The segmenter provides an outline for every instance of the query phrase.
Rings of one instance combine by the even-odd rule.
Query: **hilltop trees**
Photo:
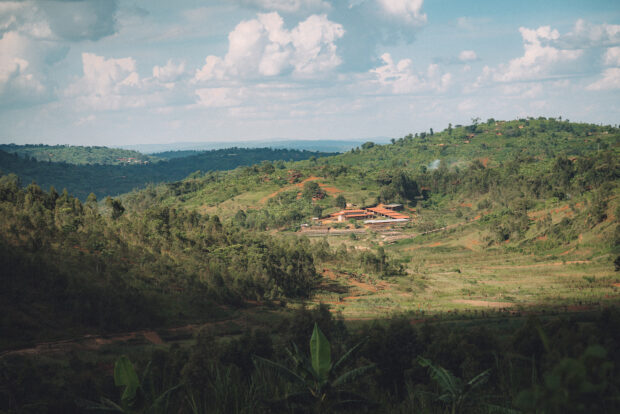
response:
[[[339,194],[334,200],[334,206],[343,209],[345,208],[347,203],[346,199],[343,195]]]
[[[178,306],[182,315],[198,315],[214,303],[238,303],[246,298],[255,299],[310,296],[318,279],[312,254],[305,243],[291,243],[222,222],[217,216],[200,215],[195,212],[155,204],[142,210],[125,209],[120,200],[108,198],[105,203],[110,215],[100,213],[94,195],[84,204],[64,191],[59,195],[53,188],[48,194],[33,184],[20,190],[16,176],[0,176],[0,277],[4,288],[0,292],[0,308],[7,322],[3,341],[9,341],[40,334],[39,325],[45,326],[54,319],[54,326],[93,327],[103,330],[127,329],[174,320],[179,313],[172,309]],[[23,328],[23,320],[36,321]]]
[[[378,199],[382,202],[393,202],[397,201],[402,202],[415,202],[416,197],[420,195],[418,184],[409,174],[401,170],[402,171],[396,171],[391,174],[385,174],[376,180],[381,184],[380,193]]]

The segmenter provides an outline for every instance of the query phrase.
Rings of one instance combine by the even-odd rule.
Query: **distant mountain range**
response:
[[[179,142],[164,144],[138,144],[119,146],[117,147],[136,151],[147,154],[154,154],[162,152],[179,151],[194,151],[220,149],[233,147],[246,148],[263,148],[267,147],[275,149],[288,149],[330,152],[345,152],[353,148],[358,147],[365,142],[370,141],[377,143],[389,143],[390,137],[381,136],[364,139],[350,140],[303,140],[281,139],[254,141],[240,141],[232,142],[228,141],[212,142]]]

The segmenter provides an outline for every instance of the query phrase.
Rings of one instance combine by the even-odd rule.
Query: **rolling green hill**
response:
[[[237,157],[249,162],[227,171],[202,169],[181,180],[153,185],[99,203],[93,195],[84,200],[32,184],[22,188],[16,175],[0,175],[0,313],[2,319],[0,391],[8,396],[0,410],[70,412],[97,401],[118,401],[119,390],[112,387],[113,363],[121,355],[129,355],[145,385],[132,405],[149,404],[164,394],[162,412],[304,412],[310,400],[319,413],[325,400],[332,412],[359,412],[359,407],[338,406],[341,400],[359,402],[377,412],[488,412],[618,412],[620,361],[618,332],[620,295],[620,129],[545,119],[529,119],[455,127],[436,133],[409,135],[384,146],[367,143],[345,154],[317,158],[310,153],[287,152],[300,161],[263,161],[268,154],[286,159],[280,151],[231,149],[145,166],[81,166],[25,160],[0,152],[9,164],[58,177],[63,170],[84,175],[83,189],[107,171],[147,171],[159,164],[180,175],[190,165],[233,166]],[[344,208],[379,203],[402,203],[409,222],[391,227],[371,227],[355,220],[318,226],[313,219]],[[311,352],[323,354],[324,366],[339,372],[327,374],[324,398],[315,401],[287,391],[316,386],[315,375],[303,358]],[[330,353],[352,357],[349,373],[335,380],[343,365],[324,362]],[[450,406],[436,396],[442,394],[461,401]],[[315,323],[324,332],[308,343]]]
[[[0,151],[16,154],[23,158],[34,159],[38,161],[56,162],[79,165],[91,165],[95,164],[110,165],[140,164],[146,162],[151,162],[159,160],[157,157],[143,154],[137,151],[122,149],[97,146],[42,145],[44,144],[34,145],[0,144]]]
[[[516,177],[537,181],[542,186],[544,174],[554,175],[554,167],[559,161],[587,155],[596,159],[595,154],[607,154],[612,158],[617,157],[620,131],[616,128],[543,119],[527,119],[512,121],[492,121],[482,124],[451,128],[432,135],[425,133],[406,136],[387,145],[368,143],[347,153],[317,160],[308,160],[278,168],[268,165],[237,169],[228,173],[217,173],[195,176],[188,180],[161,185],[148,191],[127,196],[128,200],[148,199],[149,203],[161,201],[169,205],[182,206],[231,217],[239,210],[249,210],[252,215],[268,216],[272,219],[257,219],[268,223],[258,226],[298,224],[308,219],[321,208],[321,213],[335,211],[333,204],[336,195],[342,195],[350,202],[360,205],[382,201],[415,202],[415,197],[421,194],[423,188],[429,188],[431,193],[467,193],[475,190],[461,182],[460,175],[468,171],[477,176],[482,170],[486,180],[494,181],[483,185],[497,185],[501,174],[507,182]],[[304,181],[316,181],[329,190],[325,199],[312,201],[297,198]],[[407,199],[407,185],[411,185],[412,199]],[[544,197],[552,196],[546,189]],[[572,189],[577,194],[582,190]]]
[[[231,148],[201,152],[191,156],[144,164],[140,164],[133,162],[120,165],[86,164],[77,165],[64,162],[44,162],[22,157],[15,153],[8,153],[0,150],[0,170],[6,174],[11,173],[17,174],[24,185],[34,182],[46,189],[52,186],[58,189],[66,189],[72,194],[83,200],[92,192],[99,198],[110,195],[118,195],[149,184],[179,180],[196,171],[229,170],[241,165],[252,165],[263,161],[292,160],[299,160],[327,155],[323,153],[304,151],[262,148],[250,149]],[[84,151],[89,147],[83,147]]]

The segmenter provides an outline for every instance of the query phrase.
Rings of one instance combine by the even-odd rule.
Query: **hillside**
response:
[[[32,145],[0,144],[0,151],[16,154],[23,158],[33,159],[39,161],[55,162],[79,165],[92,165],[96,164],[109,165],[142,164],[146,162],[151,162],[159,160],[157,157],[143,154],[137,151],[116,148],[112,148],[97,146],[41,145]]]
[[[125,193],[148,184],[179,180],[196,171],[227,170],[244,165],[251,165],[264,161],[292,161],[329,155],[324,153],[294,150],[261,148],[253,149],[230,148],[202,152],[192,155],[158,162],[140,163],[134,162],[112,165],[95,164],[91,165],[81,164],[77,165],[64,162],[44,162],[5,152],[0,150],[0,169],[4,174],[12,173],[18,175],[23,185],[35,182],[43,188],[48,189],[52,186],[58,189],[66,189],[72,194],[83,200],[92,192],[99,198]],[[82,147],[84,152],[89,147]],[[66,147],[71,149],[77,147]]]
[[[450,128],[432,135],[426,133],[410,134],[387,145],[379,145],[369,142],[344,154],[322,159],[304,161],[281,168],[266,165],[240,169],[226,174],[195,176],[188,180],[166,184],[148,192],[129,195],[128,199],[157,196],[153,201],[163,201],[167,204],[186,207],[230,217],[240,209],[263,215],[267,210],[271,217],[278,216],[280,207],[301,211],[294,220],[285,219],[277,221],[277,225],[298,224],[308,219],[317,205],[323,214],[337,210],[333,205],[336,196],[341,195],[352,204],[361,205],[383,201],[409,202],[414,205],[423,188],[432,188],[431,194],[438,190],[465,193],[472,190],[460,184],[458,177],[463,170],[480,168],[495,181],[496,172],[509,170],[514,174],[530,179],[539,179],[543,170],[552,175],[553,163],[560,158],[574,159],[578,156],[609,153],[613,158],[617,153],[620,133],[616,128],[543,119],[528,119],[512,121],[490,121],[482,125]],[[316,181],[327,190],[328,197],[310,202],[297,198],[305,181]],[[412,194],[408,195],[403,185],[411,185]],[[447,183],[451,178],[454,184]]]
[[[377,317],[385,310],[443,312],[464,309],[525,309],[533,307],[578,306],[616,302],[618,278],[613,266],[620,253],[618,185],[620,132],[613,128],[544,120],[520,120],[475,126],[466,126],[429,135],[407,136],[383,147],[369,143],[346,154],[288,165],[284,170],[266,164],[224,173],[212,173],[126,195],[122,201],[134,211],[158,203],[211,215],[216,214],[225,222],[255,231],[268,231],[281,237],[306,237],[327,242],[334,250],[323,264],[325,282],[332,286],[316,296],[314,301],[330,303],[350,318]],[[404,203],[404,215],[410,219],[405,225],[379,227],[353,219],[337,222],[328,218],[348,204],[350,208],[363,208],[380,203]],[[580,289],[591,288],[587,301]],[[481,280],[490,273],[494,282]],[[324,218],[322,226],[313,217]]]
[[[10,396],[2,409],[17,412],[24,407],[47,407],[49,412],[70,412],[120,400],[112,381],[119,356],[128,354],[145,385],[134,402],[120,401],[138,408],[166,395],[164,412],[297,412],[306,411],[306,402],[287,392],[302,380],[304,390],[317,384],[305,358],[311,352],[352,357],[345,379],[325,379],[335,393],[325,393],[327,402],[355,399],[372,412],[446,412],[447,406],[435,397],[441,390],[437,371],[457,385],[454,395],[465,392],[459,384],[473,383],[459,412],[534,411],[584,406],[593,412],[617,412],[620,380],[617,325],[620,321],[620,187],[620,131],[615,128],[536,119],[457,127],[437,133],[410,135],[386,145],[367,143],[347,153],[318,158],[302,152],[300,161],[261,161],[266,154],[239,149],[219,151],[214,165],[231,165],[227,158],[245,154],[257,162],[227,171],[196,172],[182,180],[154,185],[100,202],[93,195],[84,200],[32,184],[22,188],[16,175],[0,175],[0,307],[2,326],[0,362],[7,378],[22,378],[28,389],[7,380],[0,390]],[[350,216],[340,222],[329,213],[387,211],[392,208],[407,220],[375,224]],[[36,168],[69,168],[66,164],[35,163]],[[359,412],[359,408],[336,408],[332,412]],[[121,171],[152,166],[119,167]],[[172,160],[162,165],[184,167]],[[342,373],[342,364],[330,365]]]

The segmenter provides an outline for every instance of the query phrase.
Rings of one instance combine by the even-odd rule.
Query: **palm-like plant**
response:
[[[181,386],[181,384],[172,387],[161,393],[157,392],[153,383],[149,364],[144,371],[142,380],[140,380],[131,362],[127,356],[123,355],[115,362],[114,371],[114,382],[116,386],[124,387],[120,400],[120,405],[106,398],[101,397],[101,403],[94,403],[87,401],[78,401],[79,405],[89,410],[102,411],[107,411],[130,414],[154,413],[165,413],[169,412],[167,405],[170,394]]]
[[[434,381],[438,384],[440,390],[435,398],[450,407],[452,414],[460,413],[467,407],[473,405],[477,402],[474,395],[478,388],[485,383],[486,383],[490,375],[490,370],[485,370],[470,380],[466,382],[459,378],[443,367],[435,365],[429,360],[422,357],[417,357],[420,365],[428,368],[429,374]]]
[[[285,396],[284,400],[289,403],[305,405],[317,413],[328,413],[339,407],[354,406],[367,406],[371,403],[362,396],[343,388],[375,367],[374,363],[359,367],[338,375],[337,374],[363,342],[359,343],[347,351],[336,363],[332,364],[330,343],[315,322],[313,333],[310,340],[310,357],[303,355],[294,343],[292,351],[288,351],[290,357],[294,363],[294,368],[290,369],[283,365],[273,361],[256,356],[254,360],[256,366],[270,368],[277,372],[297,386],[298,390]]]

